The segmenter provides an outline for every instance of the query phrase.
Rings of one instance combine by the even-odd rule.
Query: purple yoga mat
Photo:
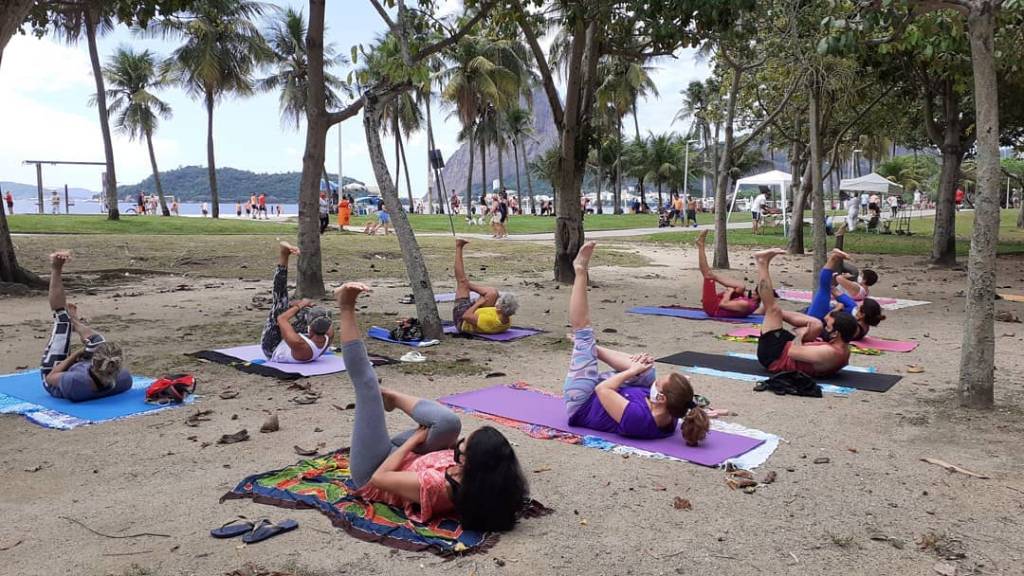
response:
[[[657,315],[675,317],[693,320],[711,320],[729,323],[752,323],[759,324],[763,322],[763,316],[759,315],[751,315],[743,318],[721,317],[712,317],[707,315],[702,309],[676,306],[665,306],[655,307],[643,306],[630,308],[627,312],[632,314],[653,315]]]
[[[496,334],[469,334],[470,337],[503,342],[512,341],[527,337],[543,332],[542,330],[532,328],[514,327],[510,327],[507,331]],[[449,323],[445,323],[443,330],[445,334],[456,334],[458,332],[454,324]]]
[[[696,464],[713,467],[749,451],[762,444],[762,440],[711,430],[706,439],[697,447],[687,447],[678,432],[667,438],[653,440],[628,438],[616,434],[567,425],[568,417],[563,403],[560,399],[536,391],[517,389],[502,385],[444,397],[438,401],[452,406],[539,425],[582,436],[595,436],[614,443],[685,460]]]
[[[342,372],[346,370],[344,362],[341,356],[329,351],[315,361],[307,363],[282,363],[267,361],[259,345],[251,345],[215,350],[217,352],[249,362],[277,369],[283,372],[296,373],[306,376],[316,376]]]
[[[884,339],[868,336],[860,340],[856,341],[852,343],[862,348],[868,348],[890,352],[910,352],[917,348],[919,342],[913,341],[904,341]],[[760,328],[739,328],[728,333],[727,336],[742,337],[760,337]]]

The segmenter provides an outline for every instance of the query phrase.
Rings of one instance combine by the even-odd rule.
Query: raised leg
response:
[[[765,250],[755,253],[754,257],[757,265],[758,279],[758,290],[760,294],[764,311],[764,318],[761,329],[762,334],[776,330],[783,327],[783,312],[775,296],[769,268],[771,260],[775,257],[787,253],[782,249],[775,248]]]
[[[414,450],[418,453],[426,453],[449,448],[458,440],[458,436],[461,431],[461,422],[456,414],[436,401],[419,398],[392,390],[382,389],[383,404],[386,411],[397,408],[409,415],[418,425],[429,428],[427,440]],[[416,429],[410,429],[391,438],[392,446],[401,446]]]
[[[70,251],[58,251],[50,255],[51,268],[49,298],[50,305],[53,312],[53,325],[50,339],[44,351],[41,362],[41,372],[44,377],[58,364],[66,359],[70,351],[72,324],[71,317],[67,310],[67,304],[61,277],[64,263],[70,259]]]
[[[590,259],[596,246],[596,241],[589,241],[580,248],[574,262],[575,278],[570,297],[569,314],[570,325],[574,331],[591,326],[587,289]]]
[[[803,342],[811,342],[817,339],[823,331],[823,326],[822,321],[809,315],[798,312],[783,310],[782,314],[784,322],[798,328],[806,328],[803,337]]]
[[[291,255],[300,253],[298,248],[282,241],[280,244],[279,259],[273,279],[272,298],[272,306],[260,338],[261,348],[267,358],[270,358],[282,339],[277,320],[278,316],[286,310],[290,305],[287,289],[287,277],[289,260]]]
[[[456,288],[455,295],[456,299],[470,297],[470,284],[464,268],[464,255],[463,257],[464,247],[469,241],[462,239],[456,239],[455,244],[455,255],[454,274],[456,282]]]

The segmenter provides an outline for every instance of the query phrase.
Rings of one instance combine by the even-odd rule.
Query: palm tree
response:
[[[557,195],[559,175],[559,165],[561,153],[559,146],[552,146],[528,164],[528,168],[532,175],[538,179],[545,180],[551,185],[553,198],[557,199]],[[557,202],[553,202],[553,206],[557,206]]]
[[[647,159],[647,178],[654,180],[657,186],[659,210],[663,205],[662,184],[670,181],[679,172],[680,156],[676,140],[668,133],[657,135],[650,135],[647,141],[648,154]]]
[[[70,44],[77,43],[84,33],[88,46],[96,90],[93,99],[98,109],[105,156],[105,195],[109,220],[118,220],[117,183],[113,150],[109,124],[109,112],[106,100],[106,92],[97,43],[97,36],[111,30],[114,23],[101,0],[85,0],[81,2],[63,4],[60,9],[55,11],[54,22],[58,35]]]
[[[157,73],[157,63],[155,55],[148,50],[136,52],[129,47],[121,47],[114,54],[103,69],[103,74],[110,87],[105,94],[109,98],[108,113],[115,116],[115,126],[118,131],[129,136],[131,140],[138,138],[145,138],[149,154],[155,185],[163,216],[169,216],[170,212],[167,206],[161,182],[152,141],[152,134],[156,129],[160,118],[169,119],[172,114],[171,107],[153,94],[151,90],[160,84]]]
[[[254,73],[260,65],[271,60],[272,52],[253,20],[264,12],[266,5],[249,0],[220,0],[216,2],[194,4],[193,11],[182,16],[165,19],[159,25],[165,36],[178,36],[184,39],[184,44],[174,50],[162,68],[167,79],[181,86],[191,97],[203,100],[207,113],[207,159],[213,218],[219,218],[219,201],[214,150],[213,117],[217,101],[227,94],[250,96],[255,90]]]
[[[527,159],[524,144],[524,139],[533,132],[533,116],[527,108],[514,107],[505,111],[503,125],[511,141],[514,154],[516,175],[516,187],[519,206],[525,212],[522,196],[522,191],[520,179],[520,150],[522,150],[522,160]],[[534,210],[534,201],[531,187],[531,193],[529,197],[531,214]]]
[[[636,178],[638,186],[638,192],[642,202],[646,203],[646,197],[644,184],[649,171],[649,150],[647,144],[641,139],[635,139],[628,144],[623,153],[622,164],[623,162],[623,173],[628,176]]]
[[[270,51],[271,75],[256,81],[256,89],[267,92],[279,90],[279,107],[283,124],[297,129],[305,115],[308,89],[308,60],[306,48],[307,24],[303,13],[290,7],[281,12],[276,12],[265,35]],[[339,92],[350,93],[346,82],[327,70],[333,67],[345,65],[349,62],[343,54],[338,54],[333,44],[324,46],[324,71],[326,108],[330,110],[341,107],[342,101]]]
[[[636,108],[637,100],[651,94],[657,95],[657,89],[649,73],[651,69],[640,64],[620,58],[611,58],[600,63],[599,75],[604,79],[598,87],[596,93],[598,107],[602,110],[613,108],[615,115],[615,128],[617,136],[617,149],[621,154],[626,149],[622,134],[622,120],[628,112],[633,114],[636,138],[640,139]],[[621,171],[616,171],[616,197],[621,196]],[[616,213],[621,213],[621,208],[616,201]],[[622,157],[616,159],[616,164],[622,164]]]

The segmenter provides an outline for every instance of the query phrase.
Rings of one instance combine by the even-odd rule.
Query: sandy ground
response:
[[[910,374],[889,392],[809,399],[753,393],[750,383],[695,377],[697,391],[739,414],[728,420],[781,435],[786,440],[757,475],[777,471],[778,481],[749,495],[728,488],[722,471],[686,464],[633,458],[536,439],[509,429],[535,497],[556,510],[553,515],[525,521],[488,553],[446,562],[430,554],[401,552],[350,538],[317,512],[284,510],[240,500],[219,504],[217,499],[245,476],[298,461],[292,446],[346,446],[354,414],[331,407],[354,401],[345,375],[308,379],[322,397],[315,405],[296,405],[287,384],[192,360],[181,353],[256,340],[266,312],[253,296],[269,296],[270,279],[260,277],[274,240],[260,237],[238,247],[220,239],[192,238],[195,271],[178,254],[177,276],[107,272],[101,238],[85,241],[82,257],[67,267],[73,298],[95,327],[129,344],[131,367],[146,375],[188,370],[198,375],[202,397],[195,406],[63,432],[40,428],[13,414],[0,417],[0,509],[0,560],[3,574],[142,575],[224,574],[248,563],[303,574],[879,574],[929,574],[947,564],[963,574],[1024,574],[1024,465],[1020,446],[1024,433],[1024,324],[997,322],[997,408],[990,412],[961,411],[954,404],[966,273],[930,270],[916,258],[861,258],[883,275],[875,294],[933,301],[931,305],[892,312],[875,335],[921,340],[915,353],[852,357],[855,363],[904,374],[909,364],[924,365],[925,373]],[[568,290],[548,281],[549,256],[538,257],[529,271],[496,260],[485,272],[473,259],[469,273],[517,292],[523,302],[518,323],[548,329],[548,334],[506,345],[455,340],[427,350],[428,365],[383,367],[379,372],[387,385],[429,398],[513,379],[558,391],[567,361],[566,324]],[[631,304],[698,304],[700,280],[693,249],[673,251],[619,242],[641,256],[595,259],[591,300],[595,322],[606,345],[661,355],[682,350],[754,352],[754,346],[717,340],[731,325],[624,314]],[[48,334],[49,315],[44,294],[0,298],[0,373],[36,365]],[[409,290],[398,276],[330,261],[329,283],[360,279],[376,286],[365,310],[375,322],[413,312],[397,300]],[[238,514],[299,520],[297,531],[254,546],[212,539],[207,532]],[[783,257],[775,267],[779,279],[806,286],[811,278],[809,257]],[[19,249],[25,263],[40,270],[54,238],[19,238]],[[1003,259],[998,286],[1024,287],[1024,259]],[[133,251],[148,268],[167,245],[139,238]],[[939,458],[992,477],[984,480],[949,472],[920,460]],[[388,248],[393,260],[397,245],[391,240],[350,240],[352,251]],[[203,445],[245,427],[253,439],[237,445]],[[104,538],[63,518],[73,518],[105,534],[162,533],[171,537]],[[754,278],[749,251],[733,253],[735,272]],[[210,420],[195,428],[184,425],[187,416],[198,409],[214,410]],[[268,435],[257,432],[267,414],[278,414],[282,430]],[[369,349],[396,357],[408,349],[372,342]],[[502,243],[474,242],[470,251],[514,250]],[[999,302],[996,307],[1024,317],[1024,305]],[[676,495],[692,501],[692,511],[673,509]],[[217,394],[228,388],[241,391],[237,399],[223,400]],[[393,413],[389,423],[396,432],[408,423]],[[439,273],[436,290],[452,289],[451,281]],[[447,247],[435,250],[438,263],[451,257]],[[483,423],[467,416],[463,427],[470,431]],[[505,372],[508,377],[484,379],[487,372]],[[203,257],[220,263],[202,267]]]

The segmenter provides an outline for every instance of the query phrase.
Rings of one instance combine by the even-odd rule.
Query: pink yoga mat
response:
[[[811,291],[785,289],[778,289],[779,297],[787,300],[811,303],[813,295]],[[897,299],[882,297],[876,297],[872,296],[871,298],[877,301],[881,306],[897,304],[898,300]]]
[[[903,353],[912,351],[918,347],[919,343],[915,341],[902,341],[877,338],[868,335],[865,339],[859,340],[853,342],[856,346],[890,352],[899,352]],[[751,336],[758,337],[760,334],[760,328],[739,328],[728,333],[727,336],[738,337],[747,337]]]
[[[713,467],[749,451],[762,444],[763,440],[715,431],[710,432],[705,440],[697,447],[687,447],[678,432],[667,438],[651,440],[628,438],[611,433],[592,430],[568,425],[568,419],[563,402],[558,398],[534,391],[512,388],[502,385],[449,396],[439,399],[442,403],[460,408],[539,425],[582,436],[595,436],[614,443],[682,459],[696,464]]]
[[[267,361],[259,345],[251,345],[217,350],[217,352],[249,362],[277,369],[283,372],[296,373],[306,376],[314,376],[330,374],[345,371],[345,365],[341,355],[329,351],[313,362],[292,364]]]

